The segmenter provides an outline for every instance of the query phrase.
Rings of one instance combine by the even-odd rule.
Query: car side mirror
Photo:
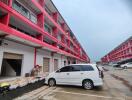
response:
[[[60,73],[60,70],[57,70],[56,73]]]

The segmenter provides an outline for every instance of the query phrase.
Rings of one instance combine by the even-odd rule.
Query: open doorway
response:
[[[4,53],[2,64],[1,71],[1,75],[0,76],[3,77],[10,77],[21,76],[22,61],[22,58],[23,56],[19,54],[8,53]]]

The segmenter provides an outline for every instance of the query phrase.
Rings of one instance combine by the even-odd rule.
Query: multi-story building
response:
[[[42,66],[42,71],[45,72],[51,72],[65,65],[72,63],[86,63],[90,62],[90,60],[86,53],[69,27],[51,0],[0,0],[0,68],[1,76],[22,76],[26,74],[24,73],[28,73],[35,67],[33,66],[38,65]]]
[[[126,41],[122,43],[117,47],[106,55],[100,60],[103,60],[101,61],[105,63],[116,62],[120,62],[128,59],[132,59],[132,37],[130,37],[130,38],[126,40]]]

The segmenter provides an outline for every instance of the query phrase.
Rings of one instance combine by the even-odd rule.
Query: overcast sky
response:
[[[54,3],[68,24],[73,32],[76,36],[83,47],[91,59],[91,60],[96,61],[98,60],[129,37],[132,35],[132,0],[53,0]]]

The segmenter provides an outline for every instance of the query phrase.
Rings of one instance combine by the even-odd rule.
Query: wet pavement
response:
[[[28,99],[28,100],[126,100],[132,100],[132,91],[125,85],[119,80],[111,76],[111,74],[113,74],[121,77],[130,82],[131,85],[132,77],[132,69],[124,70],[119,69],[115,69],[111,67],[106,66],[106,68],[110,71],[104,72],[105,76],[104,79],[104,83],[103,87],[96,87],[92,90],[85,90],[81,87],[71,86],[57,86],[53,88],[49,88],[46,90],[40,90],[44,92],[35,93],[39,96],[33,99],[32,98],[35,95],[31,96],[30,95],[30,99],[28,97]],[[26,100],[27,98],[23,99],[22,99],[22,96],[21,99],[19,97],[17,100]],[[47,87],[49,86],[45,86],[43,87]],[[39,93],[42,95],[38,95]],[[27,96],[29,95],[27,94],[26,94]]]

